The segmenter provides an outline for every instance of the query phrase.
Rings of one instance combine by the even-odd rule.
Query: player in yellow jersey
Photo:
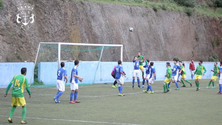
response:
[[[210,71],[214,72],[213,76],[212,76],[210,81],[207,87],[206,86],[207,90],[210,86],[212,82],[212,89],[216,88],[215,87],[214,83],[217,79],[218,78],[219,68],[221,67],[217,66],[217,62],[215,62],[214,65],[214,69]]]
[[[9,123],[13,123],[12,120],[12,116],[17,106],[22,106],[22,117],[21,124],[27,124],[26,120],[25,122],[26,108],[26,102],[23,94],[25,87],[29,95],[29,98],[31,98],[31,93],[29,89],[29,86],[27,78],[25,77],[27,70],[26,68],[22,68],[21,71],[21,75],[17,75],[13,77],[13,78],[9,84],[6,90],[6,92],[4,96],[5,97],[6,97],[9,90],[12,85],[13,85],[12,90],[12,101],[11,106],[12,104],[11,112],[9,116],[8,121]]]
[[[167,62],[166,65],[167,68],[166,73],[166,77],[167,77],[164,81],[163,85],[164,93],[170,92],[169,91],[168,83],[171,82],[172,76],[172,71],[171,66],[169,62]]]
[[[200,59],[199,64],[196,69],[194,73],[194,76],[196,73],[195,82],[197,87],[196,91],[199,91],[200,90],[199,85],[200,83],[199,82],[202,77],[202,74],[204,77],[204,75],[207,71],[205,67],[202,65],[203,61],[201,60]]]

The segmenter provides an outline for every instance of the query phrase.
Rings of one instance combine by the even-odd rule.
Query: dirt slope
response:
[[[145,57],[156,61],[171,60],[175,57],[179,57],[184,60],[190,60],[191,57],[197,60],[201,59],[207,61],[212,54],[217,54],[221,59],[222,55],[221,51],[222,45],[222,18],[212,18],[194,15],[192,17],[188,17],[185,13],[160,10],[156,12],[151,8],[145,7],[108,4],[103,4],[87,2],[70,1],[64,2],[61,0],[30,0],[24,1],[35,5],[34,12],[36,17],[34,25],[27,31],[22,30],[16,22],[16,18],[17,10],[16,5],[18,5],[21,0],[11,1],[3,0],[5,8],[0,11],[0,62],[11,61],[34,61],[37,49],[38,43],[42,41],[47,42],[55,41],[60,42],[102,43],[117,44],[124,44],[124,61],[131,61],[133,56],[140,50]],[[218,41],[218,45],[213,46],[212,44],[215,40]],[[129,33],[129,27],[133,27],[134,31]]]

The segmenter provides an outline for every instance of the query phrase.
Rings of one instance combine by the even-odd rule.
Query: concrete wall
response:
[[[109,83],[114,81],[114,80],[110,74],[114,66],[117,65],[117,62],[101,62],[100,64],[97,62],[80,62],[78,69],[79,72],[79,76],[83,77],[83,83],[80,84],[89,84],[94,82],[95,83]],[[56,62],[42,62],[40,63],[39,64],[39,80],[44,82],[44,84],[53,85],[51,84],[56,84],[56,73],[58,65]],[[154,66],[156,69],[157,74],[156,79],[156,80],[160,81],[165,79],[166,67],[166,62],[154,62]],[[131,82],[132,80],[133,63],[131,62],[123,62],[123,68],[127,75],[125,79],[126,82]],[[201,78],[206,79],[210,79],[213,73],[209,70],[213,69],[214,63],[212,62],[204,62],[203,64],[206,68],[207,69],[207,73]],[[72,67],[73,69],[74,64],[71,62],[66,62],[65,64],[65,68],[67,71],[68,78],[70,78]],[[191,77],[189,69],[189,62],[185,62],[185,68],[187,75],[187,79],[191,79]],[[172,67],[174,66],[173,62],[170,62]],[[198,62],[195,62],[195,68],[198,64]],[[98,65],[98,69],[96,72],[97,67]],[[94,80],[95,77],[95,82]]]
[[[84,79],[82,84],[89,84],[94,82],[95,83],[110,83],[114,81],[114,80],[110,74],[114,66],[117,65],[117,62],[100,62],[102,63],[94,62],[80,62],[80,64],[78,68],[79,74],[79,76],[83,77]],[[20,71],[22,67],[27,67],[27,74],[26,76],[30,82],[31,78],[31,76],[34,77],[33,75],[33,71],[34,63],[26,62],[22,62],[24,63],[0,63],[0,80],[1,78],[0,88],[6,88],[9,83],[13,77],[15,75],[20,74]],[[59,65],[55,62],[42,62],[38,64],[39,72],[38,71],[39,80],[44,82],[45,85],[56,85],[56,74],[58,66]],[[166,79],[165,78],[166,67],[165,64],[167,62],[154,62],[154,65],[156,69],[157,75],[157,77],[156,77],[158,81]],[[123,64],[123,68],[127,75],[127,76],[128,77],[124,78],[126,82],[131,82],[132,80],[133,63],[131,62],[124,62]],[[206,79],[210,79],[213,73],[209,70],[213,69],[214,63],[212,62],[204,62],[203,64],[206,68],[207,69],[207,73],[201,78]],[[66,62],[65,65],[65,69],[67,70],[68,78],[70,78],[72,68],[73,68],[74,64],[71,62]],[[187,75],[187,79],[190,79],[191,77],[189,70],[189,62],[185,62],[185,68]],[[196,61],[195,63],[195,67],[196,67],[198,63]],[[173,66],[173,62],[170,62],[172,66]],[[97,68],[98,66],[98,70],[96,70]],[[31,83],[33,83],[33,79],[32,81]]]
[[[0,63],[0,78],[1,82],[0,84],[0,88],[6,88],[7,86],[15,75],[21,74],[21,69],[22,67],[26,67],[27,69],[27,74],[26,76],[29,82],[30,82],[31,78],[32,75],[33,77],[33,71],[34,63],[32,62],[21,62],[17,63]],[[33,83],[33,80],[32,81]]]

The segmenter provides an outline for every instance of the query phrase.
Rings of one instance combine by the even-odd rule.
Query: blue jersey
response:
[[[74,79],[75,83],[79,83],[78,82],[78,78],[73,76],[73,75],[77,75],[78,77],[78,72],[77,67],[74,67],[71,72],[71,76],[70,83],[74,83],[73,81]]]
[[[115,67],[114,74],[115,72],[115,77],[116,79],[120,79],[120,78],[122,74],[120,73],[123,72],[123,67],[119,65]]]
[[[174,76],[178,75],[178,73],[181,68],[180,66],[176,65],[175,64],[172,70],[172,76]]]
[[[57,80],[61,80],[64,81],[64,76],[67,76],[66,70],[63,68],[59,68],[57,71]]]
[[[151,71],[151,67],[148,65],[144,65],[146,66],[142,66],[145,68],[146,72],[146,74],[150,74]]]
[[[139,67],[140,61],[133,60],[134,66],[134,70],[139,70]]]
[[[155,68],[150,66],[149,65],[150,69],[150,73],[149,71],[150,77],[151,78],[152,78],[154,74],[155,72],[156,74]],[[153,78],[156,79],[156,78],[157,77]]]
[[[219,78],[222,79],[222,65],[219,69]]]

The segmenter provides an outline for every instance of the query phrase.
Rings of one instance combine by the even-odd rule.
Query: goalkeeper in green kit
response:
[[[26,68],[22,68],[21,70],[21,74],[19,75],[14,76],[13,78],[9,84],[6,90],[6,92],[4,96],[5,97],[7,96],[8,92],[12,85],[13,85],[12,90],[12,102],[11,104],[12,106],[10,114],[8,120],[9,123],[13,123],[12,120],[12,116],[17,106],[22,106],[22,117],[21,124],[27,124],[26,120],[25,122],[26,110],[26,102],[23,94],[24,90],[25,87],[29,95],[29,98],[31,98],[31,93],[29,89],[29,86],[27,78],[25,77],[27,70]]]

